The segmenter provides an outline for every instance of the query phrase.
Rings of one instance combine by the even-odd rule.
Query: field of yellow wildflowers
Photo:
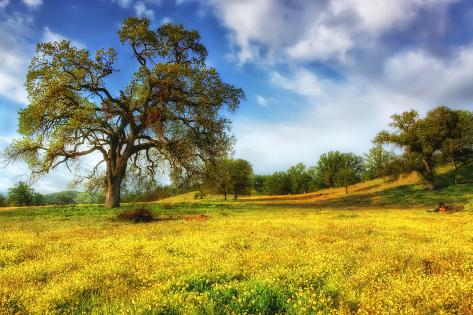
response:
[[[469,210],[448,215],[429,212],[423,206],[398,209],[393,207],[346,209],[313,203],[279,203],[260,197],[238,202],[204,202],[165,204],[149,204],[159,219],[151,223],[132,224],[115,220],[117,210],[107,210],[97,206],[55,207],[12,209],[0,211],[0,314],[80,313],[211,314],[271,314],[278,313],[301,314],[328,313],[345,314],[410,314],[473,313],[473,213]],[[197,213],[206,214],[202,219],[193,219]]]

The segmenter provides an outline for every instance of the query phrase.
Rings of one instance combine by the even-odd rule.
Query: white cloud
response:
[[[163,17],[161,20],[160,24],[165,24],[174,22],[173,21],[173,19],[169,17]]]
[[[147,5],[156,6],[161,6],[162,4],[162,0],[142,0],[138,1],[132,0],[112,0],[112,2],[116,3],[122,8],[126,9],[132,7],[134,10],[136,15],[140,17],[147,17],[151,19],[155,18],[154,17],[154,10],[150,9]]]
[[[81,49],[87,47],[83,43],[79,41],[71,40],[68,38],[58,33],[53,32],[49,29],[50,28],[45,26],[43,30],[42,41],[45,42],[59,42],[65,40],[69,40],[74,47],[79,48]]]
[[[270,78],[272,84],[278,87],[281,87],[289,91],[302,95],[312,97],[322,96],[323,92],[321,86],[323,85],[322,80],[318,78],[315,74],[308,70],[304,68],[300,68],[295,71],[292,77],[289,78],[282,75],[279,72],[275,71],[271,73]],[[328,82],[324,83],[328,85]]]
[[[31,27],[32,21],[30,17],[20,15],[8,16],[2,14],[0,22],[0,96],[15,102],[25,104],[27,100],[26,92],[24,87],[24,83],[29,60],[33,52],[33,46],[27,41],[28,37],[31,32]]]
[[[9,0],[0,0],[0,9],[4,9],[9,3]]]
[[[436,57],[423,50],[411,50],[396,55],[387,60],[384,69],[385,80],[387,85],[408,95],[429,101],[435,105],[445,104],[446,105],[470,105],[473,98],[473,90],[470,83],[473,82],[473,45],[459,49],[456,54],[448,58],[442,58]]]
[[[334,13],[346,12],[351,10],[354,11],[359,19],[359,27],[364,30],[375,34],[380,33],[390,28],[403,26],[418,14],[421,9],[433,9],[442,10],[444,5],[458,1],[459,0],[398,0],[394,1],[390,0],[339,0],[331,2],[331,8]]]
[[[162,0],[143,0],[147,3],[152,4],[150,5],[161,6],[162,4]]]
[[[2,176],[0,176],[0,193],[7,192],[10,187],[18,181],[22,180],[26,180],[26,176],[24,176],[27,170],[25,163],[14,163],[14,165],[5,165],[4,161],[0,159],[0,172]],[[10,144],[14,137],[13,135],[6,135],[0,137],[0,153]]]
[[[387,59],[379,76],[373,78],[347,73],[347,77],[341,81],[322,79],[307,68],[298,67],[287,73],[273,71],[270,75],[270,82],[274,87],[302,97],[299,103],[300,114],[290,119],[282,117],[277,120],[267,121],[248,119],[237,119],[234,129],[238,140],[235,150],[238,156],[250,160],[254,165],[255,171],[266,173],[279,169],[285,169],[289,166],[301,161],[312,166],[321,154],[331,150],[351,151],[360,154],[367,152],[373,138],[377,132],[387,127],[392,114],[401,112],[414,108],[422,114],[438,105],[445,105],[455,108],[472,109],[473,91],[470,86],[473,81],[473,45],[458,50],[456,54],[445,58],[436,57],[425,51],[417,49],[403,52]]]
[[[43,4],[43,0],[23,0],[23,3],[27,5],[28,7],[32,8],[36,8],[42,5]]]
[[[16,103],[27,104],[27,95],[24,86],[28,65],[34,52],[34,47],[32,39],[30,38],[32,31],[32,17],[15,14],[8,16],[4,15],[0,21],[0,95]],[[67,38],[63,36],[53,32],[45,26],[41,41],[59,41]],[[72,41],[73,45],[79,48],[85,47],[85,45],[77,41]]]
[[[231,31],[230,38],[232,42],[238,50],[237,55],[240,62],[245,62],[254,59],[259,59],[261,46],[271,46],[280,45],[282,40],[288,35],[284,28],[286,22],[283,16],[283,13],[275,2],[270,0],[253,1],[249,0],[235,1],[213,0],[208,2],[213,8],[217,17]]]
[[[154,12],[152,9],[148,9],[143,1],[139,1],[135,3],[134,7],[136,15],[140,17],[147,17],[151,19],[155,18],[154,17]]]
[[[42,40],[42,41],[47,42],[59,42],[66,39],[65,37],[57,33],[52,32],[49,28],[50,27],[44,27],[43,31]]]
[[[346,59],[346,55],[348,51],[353,45],[352,40],[347,32],[333,28],[329,28],[324,25],[314,25],[305,37],[293,45],[287,48],[287,53],[290,58],[298,60],[315,60],[313,59],[324,60],[329,59],[334,57],[342,61]]]
[[[76,173],[76,168],[71,168],[72,173],[68,170],[66,166],[62,165],[53,170],[33,183],[34,190],[44,194],[61,191],[68,189],[68,184],[74,179],[78,172],[82,174],[86,174],[99,162],[101,158],[100,154],[91,154],[80,159],[81,163]],[[25,163],[21,161],[11,163],[5,166],[2,160],[0,164],[0,193],[4,193],[18,181],[29,181],[30,171]],[[19,138],[19,135],[14,135],[0,136],[0,153],[16,138]]]
[[[309,70],[301,67],[287,73],[273,72],[270,76],[270,82],[276,87],[302,97],[298,102],[298,109],[300,113],[289,118],[285,115],[276,120],[264,121],[260,119],[242,118],[235,121],[234,128],[238,141],[235,148],[237,156],[247,159],[252,162],[257,173],[267,173],[286,168],[301,161],[308,165],[314,165],[320,155],[331,150],[349,151],[358,154],[367,152],[376,133],[387,127],[392,114],[415,108],[423,113],[436,105],[429,100],[405,93],[381,82],[371,82],[363,78],[354,77],[341,81],[322,80]]]
[[[116,2],[120,7],[124,8],[128,8],[133,2],[133,0],[113,0],[113,2]]]
[[[448,4],[459,0],[381,0],[377,1],[369,0],[341,0],[311,1],[299,0],[291,1],[261,0],[257,1],[249,0],[232,1],[220,0],[211,0],[204,2],[193,0],[205,6],[210,7],[215,15],[230,32],[230,39],[236,50],[235,55],[240,63],[252,61],[259,62],[263,61],[271,63],[278,62],[292,62],[335,59],[345,63],[347,53],[353,48],[362,48],[372,43],[383,33],[394,28],[407,28],[409,24],[422,10],[441,11]]]
[[[257,95],[256,98],[257,104],[263,107],[267,107],[268,105],[268,99],[260,95]]]

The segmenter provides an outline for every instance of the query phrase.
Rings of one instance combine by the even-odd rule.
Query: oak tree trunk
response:
[[[436,188],[435,180],[434,175],[433,169],[430,162],[426,159],[423,159],[422,161],[424,165],[425,171],[424,169],[423,175],[424,179],[426,182],[429,190],[435,190]]]
[[[120,199],[121,183],[125,174],[125,166],[115,171],[109,170],[107,166],[106,185],[105,208],[118,208],[120,205]]]

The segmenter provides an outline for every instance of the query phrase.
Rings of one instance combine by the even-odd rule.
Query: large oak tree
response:
[[[193,169],[228,150],[233,140],[228,134],[229,121],[223,113],[236,110],[244,94],[242,90],[223,82],[215,69],[206,66],[207,51],[200,41],[199,32],[186,30],[182,25],[166,24],[152,32],[149,19],[132,17],[125,20],[118,33],[121,43],[129,46],[136,64],[136,70],[127,85],[121,89],[110,88],[110,78],[117,70],[114,66],[117,54],[114,49],[100,49],[92,56],[88,50],[75,48],[67,41],[38,44],[28,72],[26,85],[29,98],[29,105],[19,113],[19,132],[23,137],[15,141],[6,152],[9,159],[25,159],[35,175],[41,175],[63,163],[67,164],[79,158],[97,152],[102,159],[92,172],[99,172],[99,165],[105,165],[106,207],[118,207],[120,203],[120,186],[130,161],[145,160],[147,168],[154,169],[159,161],[166,161],[171,167]]]

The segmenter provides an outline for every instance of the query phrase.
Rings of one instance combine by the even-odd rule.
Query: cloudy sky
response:
[[[463,0],[176,0],[0,0],[0,151],[17,135],[17,111],[29,104],[23,85],[27,68],[37,42],[69,39],[77,46],[93,50],[103,47],[113,47],[119,50],[118,66],[122,69],[115,80],[124,84],[134,68],[129,50],[117,41],[117,31],[124,18],[134,15],[151,17],[154,27],[166,22],[182,23],[188,28],[198,29],[209,52],[208,63],[219,70],[224,80],[244,89],[247,98],[233,117],[233,132],[238,140],[235,149],[236,156],[249,160],[257,173],[267,173],[282,169],[301,161],[312,166],[320,154],[330,150],[350,151],[361,154],[369,149],[373,136],[388,123],[391,114],[414,108],[423,113],[440,104],[473,110],[473,1]],[[74,176],[64,169],[57,169],[36,184],[34,188],[43,193],[62,190]],[[13,183],[24,178],[27,170],[22,163],[16,163],[0,169],[0,192],[5,192]]]

